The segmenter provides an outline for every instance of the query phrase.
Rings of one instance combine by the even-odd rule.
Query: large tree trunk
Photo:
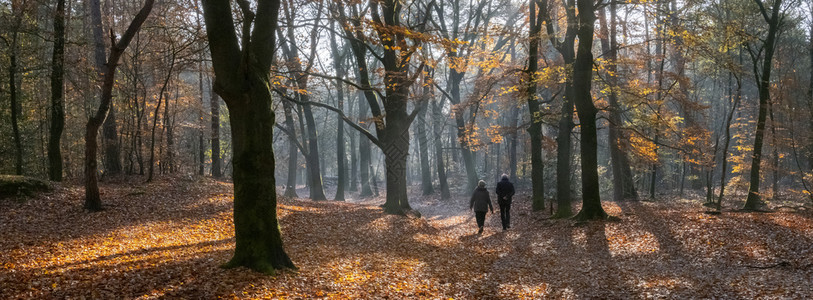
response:
[[[544,181],[542,149],[542,121],[537,92],[537,86],[535,74],[538,70],[539,40],[543,17],[543,12],[537,13],[536,6],[536,0],[529,0],[530,17],[529,46],[529,54],[528,59],[526,96],[529,109],[531,123],[528,130],[531,142],[532,193],[532,210],[539,211],[545,208],[544,203]]]
[[[388,123],[384,135],[382,151],[385,157],[386,176],[386,200],[384,206],[384,212],[392,214],[403,214],[405,209],[411,209],[408,200],[406,186],[406,167],[409,145],[409,140],[406,107],[406,97],[399,99],[392,99],[397,97],[392,97],[387,100],[395,102],[398,101],[404,104],[394,109],[387,109],[387,119]],[[407,95],[405,90],[402,95]]]
[[[63,73],[64,75],[64,53],[65,31],[65,9],[64,0],[57,0],[57,4],[54,19],[54,46],[52,60],[51,87],[51,122],[49,134],[48,150],[49,170],[49,179],[53,181],[62,181],[62,160],[60,142],[62,133],[64,129],[65,117],[64,100],[63,96],[64,84]]]
[[[773,5],[772,16],[768,19],[766,10],[762,7],[761,0],[755,0],[760,6],[769,26],[768,33],[763,45],[765,53],[762,63],[761,73],[757,71],[758,57],[752,54],[752,59],[754,66],[754,71],[758,86],[759,100],[759,106],[753,151],[750,178],[750,185],[744,209],[749,210],[757,210],[762,203],[759,190],[760,186],[760,168],[762,157],[762,150],[767,114],[768,106],[770,99],[770,80],[772,64],[780,18],[779,11],[782,0],[776,0]]]
[[[594,13],[594,5],[592,0],[577,0],[577,6],[579,13],[578,50],[574,67],[574,79],[575,97],[574,101],[580,122],[581,134],[581,148],[582,189],[583,203],[582,208],[575,218],[581,220],[602,219],[608,217],[601,205],[600,198],[597,156],[597,135],[596,118],[597,110],[592,100],[591,89],[593,58],[592,52],[594,25],[596,17]]]
[[[574,79],[572,68],[575,58],[575,52],[574,48],[579,22],[576,16],[575,0],[564,0],[567,25],[562,43],[557,37],[561,34],[561,29],[557,30],[554,24],[554,20],[549,11],[549,4],[547,0],[541,0],[540,5],[540,13],[544,14],[547,34],[551,42],[562,57],[565,67],[568,73],[565,77],[565,89],[558,128],[557,141],[557,170],[556,174],[557,188],[556,196],[557,200],[557,217],[568,217],[572,215],[571,200],[571,133],[573,129],[573,105],[575,97]]]
[[[102,92],[99,107],[95,114],[91,117],[86,126],[85,139],[86,144],[85,151],[85,202],[84,207],[91,211],[98,211],[102,209],[101,199],[99,193],[97,175],[97,143],[98,131],[105,119],[111,104],[112,96],[112,91],[115,81],[115,74],[118,62],[125,49],[126,49],[133,37],[140,29],[153,7],[154,0],[146,0],[144,5],[130,24],[118,43],[113,43],[103,74],[104,78],[102,86]]]
[[[627,199],[637,200],[637,196],[628,159],[621,146],[626,143],[619,127],[622,121],[621,116],[621,107],[618,101],[617,55],[616,28],[616,3],[610,3],[610,12],[609,31],[607,25],[606,14],[603,7],[600,12],[601,42],[603,52],[607,54],[608,63],[607,72],[607,80],[610,87],[610,92],[608,95],[608,100],[610,108],[609,113],[609,121],[608,136],[611,159],[611,166],[613,177],[613,201],[621,201]]]
[[[277,268],[296,268],[284,250],[276,210],[276,190],[274,174],[275,164],[272,143],[275,120],[269,87],[269,70],[274,55],[275,31],[280,1],[258,0],[254,24],[244,24],[241,36],[246,37],[239,46],[229,0],[203,0],[205,21],[215,74],[215,90],[225,100],[230,112],[233,153],[235,252],[227,267],[243,266],[259,272],[273,274]]]

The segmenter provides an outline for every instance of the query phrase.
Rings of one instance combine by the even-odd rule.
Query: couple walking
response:
[[[482,233],[486,214],[489,208],[494,214],[489,191],[485,188],[486,184],[484,180],[480,180],[470,200],[470,210],[474,210],[478,228],[478,234]],[[497,195],[502,226],[504,231],[510,228],[510,209],[512,198],[515,192],[513,184],[509,180],[508,174],[502,174],[500,183],[498,182],[495,191]]]

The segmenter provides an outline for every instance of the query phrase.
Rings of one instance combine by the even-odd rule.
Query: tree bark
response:
[[[432,184],[431,171],[429,163],[428,143],[426,129],[426,107],[424,109],[418,112],[415,133],[417,137],[419,144],[420,172],[421,170],[421,183],[423,195],[430,195],[434,193],[434,189]],[[422,101],[430,101],[432,97],[431,90],[431,78],[428,71],[423,80]]]
[[[165,92],[171,77],[175,62],[175,53],[173,48],[172,51],[169,67],[166,77],[161,88],[159,92],[158,102],[153,115],[154,116],[153,121],[151,132],[150,155],[149,161],[148,176],[146,182],[151,182],[153,178],[154,173],[155,157],[155,133],[159,117],[159,113],[162,103],[162,101],[165,97]],[[167,119],[166,112],[164,118],[165,122]]]
[[[345,188],[347,184],[346,159],[346,150],[344,128],[343,121],[340,116],[337,119],[337,135],[336,139],[337,153],[337,188],[334,200],[339,201],[345,201]],[[343,80],[345,71],[342,65],[343,58],[340,57],[334,31],[334,23],[330,20],[331,38],[330,43],[333,56],[333,62],[336,75],[336,80],[337,106],[340,110],[344,110],[344,101]]]
[[[782,0],[775,0],[770,18],[762,4],[761,0],[754,0],[759,5],[765,19],[769,26],[767,36],[763,44],[765,55],[762,62],[762,72],[757,72],[758,58],[752,52],[752,59],[754,66],[754,71],[758,86],[759,102],[759,106],[753,151],[750,178],[750,184],[747,199],[743,208],[747,210],[757,210],[762,203],[760,192],[760,166],[762,158],[762,150],[767,114],[768,106],[770,99],[770,79],[774,52],[780,17],[779,12]]]
[[[289,101],[283,101],[283,106],[285,118],[285,124],[288,130],[292,133],[289,137],[288,172],[286,187],[284,196],[287,197],[294,198],[298,197],[296,190],[298,165],[298,151],[294,144],[297,144],[296,135],[296,131],[293,118],[292,105]]]
[[[550,42],[562,57],[567,73],[565,77],[565,89],[558,128],[557,141],[557,172],[556,176],[557,186],[557,206],[556,217],[564,218],[572,215],[571,200],[571,133],[574,127],[573,116],[575,94],[574,79],[572,68],[575,58],[575,41],[578,30],[579,21],[577,20],[575,0],[565,0],[565,5],[567,24],[562,43],[556,38],[559,34],[549,11],[549,4],[547,0],[541,0],[540,5],[541,13],[545,13],[544,18],[546,25],[546,29]]]
[[[22,152],[23,152],[22,141],[19,126],[19,122],[21,111],[21,105],[17,89],[17,80],[16,76],[17,70],[17,54],[19,46],[18,37],[18,33],[22,17],[22,12],[20,11],[16,21],[16,25],[13,33],[12,34],[12,41],[10,46],[9,63],[8,71],[9,75],[9,90],[11,114],[12,130],[14,138],[15,152],[15,175],[23,175],[23,159]]]
[[[574,101],[580,122],[581,134],[581,145],[580,149],[581,157],[583,206],[581,210],[574,218],[581,220],[602,219],[608,216],[601,206],[599,190],[599,182],[597,158],[597,135],[596,118],[597,110],[592,100],[591,89],[593,58],[592,52],[594,25],[596,19],[594,5],[592,0],[576,0],[579,13],[578,49],[574,67],[574,79],[575,97]]]
[[[609,29],[608,31],[605,9],[601,8],[600,17],[601,37],[602,51],[606,54],[608,62],[607,73],[607,79],[610,90],[608,97],[608,102],[610,107],[609,114],[608,138],[611,157],[611,166],[613,177],[613,201],[620,201],[628,199],[637,200],[637,195],[628,158],[622,149],[622,145],[626,144],[620,128],[622,122],[621,115],[621,107],[618,101],[617,91],[619,86],[617,74],[617,49],[618,47],[616,39],[616,5],[614,2],[610,4],[610,14]]]
[[[530,17],[529,42],[529,50],[528,59],[526,96],[529,110],[531,123],[528,130],[530,136],[531,144],[532,192],[532,210],[539,211],[544,209],[544,175],[543,170],[544,164],[542,154],[542,117],[538,101],[536,77],[535,74],[538,69],[539,41],[543,17],[541,10],[537,14],[536,5],[536,0],[529,0]]]
[[[307,104],[302,105],[302,111],[304,116],[307,132],[307,145],[308,149],[307,164],[309,184],[310,199],[317,201],[321,201],[327,199],[324,193],[321,171],[316,123],[314,119],[311,105],[309,104],[310,98],[307,89],[309,77],[306,70],[303,70],[298,53],[298,48],[295,41],[293,26],[289,26],[287,33],[287,41],[281,48],[285,53],[289,60],[291,70],[296,74],[295,81],[299,90],[305,92],[296,92],[297,98],[302,102]],[[293,23],[293,11],[285,6],[287,19],[289,23]],[[311,39],[311,48],[315,48],[315,38],[312,34]],[[313,34],[317,31],[314,27]]]
[[[222,162],[220,144],[220,100],[218,95],[212,91],[210,104],[211,106],[211,150],[212,164],[211,168],[212,176],[216,178],[220,178],[223,176],[222,171]]]
[[[432,113],[433,117],[433,127],[436,163],[436,169],[438,177],[439,185],[441,192],[441,199],[444,200],[451,198],[444,161],[442,137],[443,133],[443,124],[442,111],[441,113],[443,102],[440,100],[433,100],[432,105],[433,109]]]
[[[65,0],[57,0],[56,10],[54,17],[54,44],[52,60],[51,87],[51,121],[49,133],[48,151],[49,169],[49,179],[53,181],[62,181],[62,159],[60,143],[65,121],[65,114],[63,93],[64,91],[64,54],[65,32]]]
[[[103,122],[103,128],[104,162],[105,172],[111,174],[117,174],[121,172],[120,151],[118,144],[118,134],[116,128],[116,120],[115,109],[112,103],[108,109],[107,115]],[[100,78],[104,77],[104,73],[107,67],[105,60],[105,44],[103,34],[101,7],[99,0],[90,0],[90,12],[94,51],[95,68]]]
[[[721,203],[724,197],[724,193],[726,185],[726,176],[728,172],[727,165],[727,157],[731,136],[730,129],[732,120],[741,98],[742,79],[738,76],[736,77],[737,87],[736,94],[732,95],[729,87],[729,95],[732,99],[733,104],[726,118],[725,135],[725,141],[722,150],[721,176],[720,181],[720,191],[716,207],[719,212],[721,209]],[[731,76],[732,72],[728,74]]]
[[[272,143],[275,120],[269,87],[270,66],[274,55],[275,35],[280,1],[262,0],[257,2],[256,15],[244,6],[244,16],[250,16],[242,22],[242,46],[238,41],[229,0],[202,0],[204,16],[215,75],[215,90],[224,100],[229,108],[232,137],[233,157],[235,253],[225,267],[243,266],[262,273],[273,274],[277,268],[296,268],[284,250],[276,210],[276,191],[274,173],[275,164]]]
[[[464,115],[465,108],[461,107],[457,107],[453,112],[456,124],[457,132],[457,138],[461,151],[460,150],[466,172],[467,191],[475,190],[478,180],[478,176],[474,160],[474,155],[467,134],[467,128],[465,124]],[[451,68],[449,78],[449,93],[451,96],[450,100],[453,107],[459,106],[461,101],[460,96],[460,84],[465,74]],[[457,56],[452,53],[450,56],[453,57]]]
[[[360,136],[358,144],[359,146],[359,168],[361,187],[360,197],[368,197],[374,195],[370,184],[371,176],[370,170],[371,166],[371,144],[368,138]],[[369,122],[366,121],[369,117],[367,111],[369,110],[367,102],[359,99],[359,120],[365,120],[365,125],[369,129]]]
[[[99,107],[95,114],[91,117],[86,126],[85,139],[86,144],[85,151],[85,202],[84,207],[91,211],[97,211],[102,210],[101,199],[99,193],[97,176],[97,143],[98,131],[105,119],[110,108],[112,97],[112,91],[115,81],[115,73],[119,59],[129,44],[133,37],[140,29],[153,7],[154,0],[146,0],[144,5],[130,24],[125,32],[117,43],[113,41],[106,66],[102,73],[104,77]]]

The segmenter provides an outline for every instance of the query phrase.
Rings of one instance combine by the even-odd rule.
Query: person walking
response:
[[[504,231],[511,227],[510,224],[510,211],[512,200],[512,196],[516,193],[513,184],[509,180],[509,176],[506,174],[502,174],[501,181],[497,183],[495,192],[496,192],[500,212],[500,216],[502,225]]]
[[[490,208],[492,214],[494,213],[493,208],[488,190],[485,187],[486,183],[482,180],[478,181],[478,186],[475,190],[471,198],[470,203],[470,210],[474,210],[477,223],[479,229],[477,234],[482,234],[486,214]]]

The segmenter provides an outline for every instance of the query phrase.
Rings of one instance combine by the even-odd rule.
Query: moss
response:
[[[46,181],[34,178],[15,175],[0,175],[0,198],[12,197],[21,195],[28,196],[32,196],[37,192],[47,191],[51,190],[50,184]]]

